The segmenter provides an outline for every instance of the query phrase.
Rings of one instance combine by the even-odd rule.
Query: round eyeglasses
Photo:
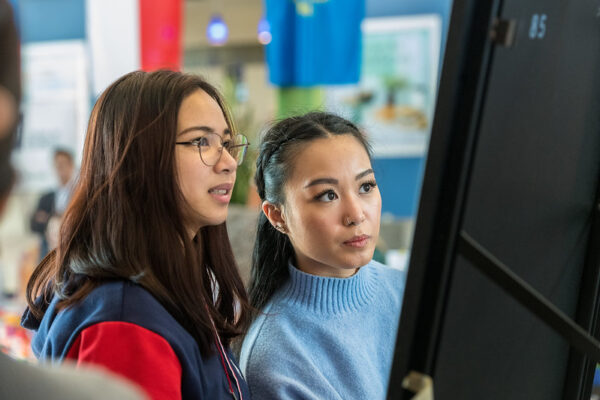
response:
[[[219,163],[224,147],[228,152],[236,161],[237,165],[241,165],[245,156],[249,145],[248,140],[245,135],[239,134],[233,135],[224,141],[221,136],[215,133],[210,133],[206,132],[203,136],[190,141],[182,142],[176,142],[177,145],[182,145],[195,146],[198,148],[200,157],[203,163],[208,166],[213,166]]]

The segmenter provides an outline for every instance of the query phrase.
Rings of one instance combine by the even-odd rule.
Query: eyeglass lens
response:
[[[207,165],[215,165],[219,161],[224,147],[236,161],[239,166],[242,163],[247,150],[247,146],[248,140],[244,135],[238,134],[232,136],[230,140],[228,139],[223,143],[220,136],[212,133],[207,133],[198,144],[200,156]]]

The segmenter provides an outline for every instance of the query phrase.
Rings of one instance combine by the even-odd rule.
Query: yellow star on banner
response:
[[[306,17],[312,16],[314,13],[314,4],[319,3],[324,3],[330,0],[293,0],[296,6],[296,12],[300,15]]]

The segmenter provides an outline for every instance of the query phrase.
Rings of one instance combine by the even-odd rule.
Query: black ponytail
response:
[[[259,217],[258,225],[252,260],[252,274],[249,294],[251,305],[257,309],[261,309],[269,299],[275,290],[285,282],[289,274],[287,265],[294,252],[290,241],[286,235],[276,230],[271,224],[263,212]]]
[[[371,149],[365,137],[353,123],[333,114],[322,112],[312,112],[305,115],[287,118],[280,121],[267,130],[261,141],[260,150],[256,163],[255,181],[259,197],[275,205],[285,204],[284,187],[293,167],[294,157],[303,146],[315,139],[344,134],[352,135],[360,142],[371,158]],[[294,255],[294,250],[287,235],[275,229],[262,212],[259,218],[253,254],[249,290],[250,304],[257,310],[262,309],[274,293],[288,278],[288,264]]]

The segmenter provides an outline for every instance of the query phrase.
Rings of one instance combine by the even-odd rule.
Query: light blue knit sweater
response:
[[[249,385],[253,400],[274,399],[313,399],[317,400],[337,399],[341,400],[358,399],[376,400],[385,398],[394,348],[404,286],[404,274],[371,260],[353,276],[347,279],[320,277],[304,273],[290,265],[290,278],[274,295],[261,314],[253,323],[243,343],[240,356],[240,365]]]

